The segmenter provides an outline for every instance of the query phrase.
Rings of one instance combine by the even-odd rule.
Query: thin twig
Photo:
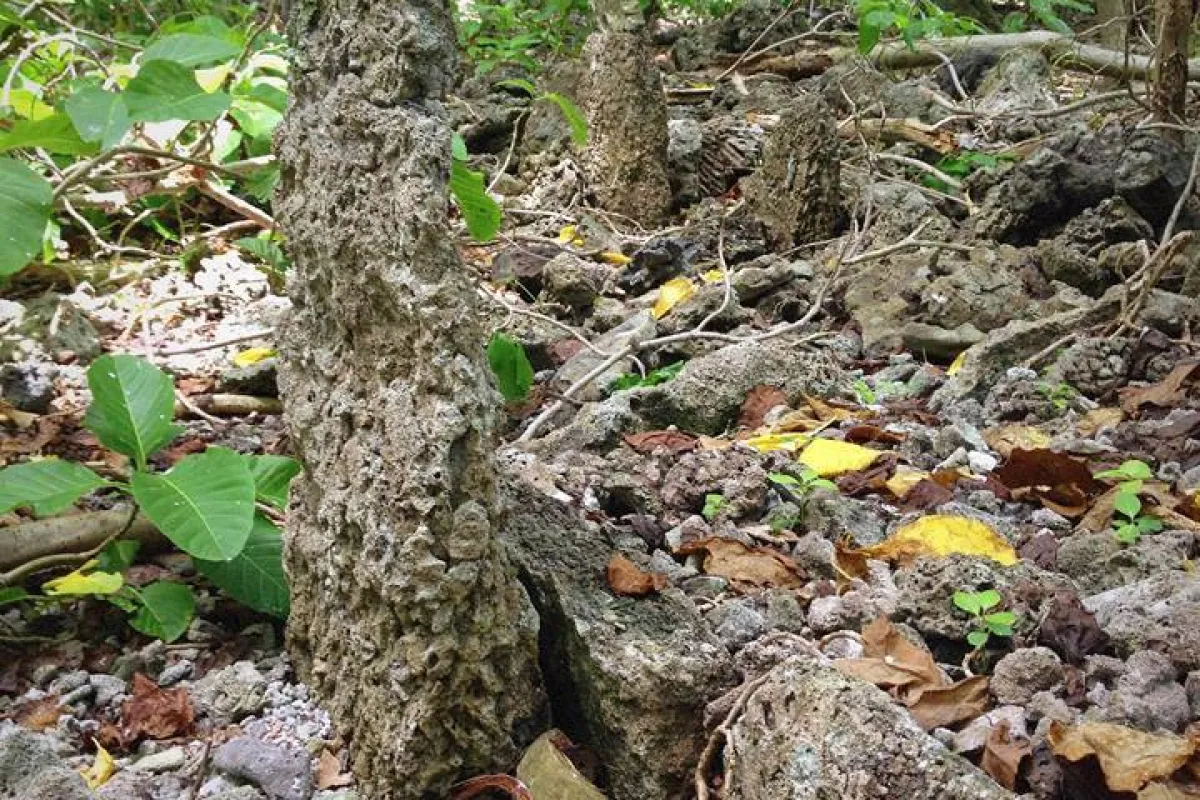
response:
[[[751,697],[770,677],[768,673],[744,685],[737,699],[726,716],[709,738],[694,772],[694,786],[697,800],[709,800],[710,796],[708,777],[723,746],[728,740],[731,729],[743,712]]]
[[[242,343],[272,336],[275,332],[273,328],[268,328],[261,331],[241,335],[208,343],[175,348],[161,348],[155,351],[154,355],[162,357],[196,353]]]

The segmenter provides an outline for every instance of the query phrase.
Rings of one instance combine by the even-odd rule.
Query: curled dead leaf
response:
[[[1200,360],[1191,360],[1177,364],[1165,378],[1156,384],[1144,387],[1130,387],[1119,391],[1121,407],[1126,413],[1137,414],[1144,406],[1154,406],[1164,408],[1174,408],[1182,405],[1189,392],[1194,390],[1200,381]]]
[[[980,765],[982,769],[1001,785],[1011,790],[1015,789],[1016,781],[1022,761],[1032,753],[1028,739],[1023,736],[1016,736],[1010,730],[1008,721],[1004,720],[992,728],[986,741]]]
[[[668,585],[668,578],[663,574],[644,571],[629,559],[620,554],[614,554],[607,565],[606,576],[610,587],[618,596],[639,597],[660,591]]]
[[[749,546],[735,539],[712,537],[685,544],[677,552],[682,555],[703,554],[702,568],[705,573],[726,578],[739,588],[797,588],[803,585],[803,575],[798,565],[789,557],[768,548]]]
[[[1077,762],[1093,756],[1098,762],[1108,788],[1113,791],[1136,792],[1152,781],[1166,779],[1195,759],[1197,754],[1197,740],[1169,735],[1147,733],[1120,725],[1101,722],[1086,722],[1080,725],[1068,726],[1056,720],[1050,724],[1047,738],[1055,755],[1070,762]]]
[[[674,455],[695,449],[698,443],[696,437],[674,430],[660,430],[624,435],[623,440],[636,451],[643,454],[651,454],[658,450],[663,450]]]
[[[318,759],[315,775],[315,781],[318,789],[329,789],[350,786],[354,781],[354,776],[349,772],[343,770],[340,758],[327,749],[323,749]]]
[[[737,422],[737,427],[748,430],[756,430],[764,424],[764,417],[774,407],[787,405],[787,394],[777,387],[765,384],[754,386],[748,393],[742,405]]]

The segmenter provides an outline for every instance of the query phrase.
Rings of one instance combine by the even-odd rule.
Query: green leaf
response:
[[[545,94],[543,98],[555,104],[563,115],[570,127],[572,142],[578,147],[583,148],[588,142],[588,124],[585,116],[573,100],[559,93],[550,92]]]
[[[503,213],[499,205],[487,192],[482,173],[471,170],[460,160],[452,159],[451,166],[450,191],[461,212],[470,235],[477,241],[483,242],[491,240],[499,230],[503,220]]]
[[[258,500],[281,510],[286,508],[288,500],[288,489],[292,480],[301,472],[302,468],[297,460],[289,457],[268,455],[247,456],[248,464],[254,481],[256,496]]]
[[[113,147],[119,143],[132,124],[124,100],[120,94],[103,90],[97,87],[86,87],[70,95],[65,104],[66,111],[82,139],[88,142],[98,142],[101,148],[107,149]]]
[[[81,497],[98,488],[108,485],[107,481],[83,465],[57,459],[46,459],[38,461],[19,464],[0,469],[0,513],[5,513],[17,507],[31,507],[36,515],[40,517],[58,513],[68,508]]]
[[[195,560],[197,570],[234,599],[253,610],[285,618],[289,610],[289,591],[282,560],[282,536],[278,528],[261,514],[256,514],[252,530],[241,553],[230,561],[208,561],[200,559]]]
[[[1115,533],[1115,537],[1124,544],[1135,544],[1140,540],[1141,532],[1137,525],[1133,523],[1126,523],[1117,527]]]
[[[166,473],[154,474],[137,471],[132,475],[132,493],[145,514],[167,538],[193,557],[211,560],[228,561],[241,552],[253,524],[255,491],[253,478],[244,456],[226,448],[212,447],[202,453],[187,456]]]
[[[977,649],[984,647],[987,643],[989,638],[989,634],[987,631],[979,630],[975,630],[968,633],[967,637],[967,642],[973,647]]]
[[[82,568],[61,577],[50,580],[42,584],[42,589],[45,594],[54,596],[83,595],[108,595],[117,592],[124,583],[123,575],[113,573],[107,573],[98,571],[85,573]]]
[[[239,128],[248,136],[254,139],[270,139],[275,129],[282,120],[282,113],[261,102],[241,97],[235,97],[232,103],[230,114],[238,124]]]
[[[191,588],[185,584],[167,581],[158,581],[144,587],[137,592],[139,603],[136,613],[129,620],[131,627],[146,635],[172,643],[186,632],[195,612],[195,600]]]
[[[882,31],[879,27],[870,25],[860,21],[859,26],[859,35],[858,48],[860,53],[867,54],[876,46],[882,35]]]
[[[214,36],[185,33],[177,33],[160,38],[150,44],[142,54],[143,63],[159,60],[172,62],[193,68],[212,65],[229,60],[239,55],[241,48],[229,41]]]
[[[1116,494],[1113,500],[1113,507],[1115,511],[1131,519],[1135,518],[1140,512],[1142,508],[1142,504],[1137,494],[1132,492],[1121,491]]]
[[[530,81],[525,79],[515,78],[517,79],[510,79],[497,82],[496,85],[502,87],[511,87],[525,92],[532,98],[538,98],[539,92],[535,85]]]
[[[534,371],[522,345],[514,339],[498,332],[492,335],[487,347],[487,358],[492,371],[496,378],[497,386],[506,403],[518,403],[526,399],[533,384]]]
[[[1127,460],[1121,464],[1118,470],[1125,478],[1132,480],[1151,480],[1153,477],[1153,473],[1150,467],[1145,463],[1139,460]]]
[[[1028,14],[1018,11],[1014,11],[1007,14],[1003,19],[1001,29],[1005,33],[1016,33],[1024,31],[1027,27],[1028,23]]]
[[[769,481],[773,483],[785,486],[792,487],[800,486],[802,481],[788,474],[784,473],[772,472],[767,475]]]
[[[280,179],[280,165],[276,162],[254,171],[243,178],[245,189],[261,203],[269,203],[272,199]]]
[[[986,610],[996,606],[1001,602],[1001,596],[998,591],[990,589],[975,593],[982,610]]]
[[[701,511],[701,515],[710,522],[717,517],[726,504],[726,498],[721,493],[711,493],[705,495],[705,500],[704,505]]]
[[[141,545],[138,540],[118,540],[112,542],[105,547],[97,557],[97,570],[116,573],[123,572],[133,564]]]
[[[461,135],[457,133],[453,133],[451,139],[451,144],[452,158],[457,161],[468,161],[469,155],[465,141]]]
[[[105,355],[96,360],[88,369],[87,378],[93,397],[85,418],[85,426],[95,434],[105,446],[132,458],[139,469],[144,469],[149,456],[172,440],[183,428],[174,424],[174,391],[171,377],[144,359],[130,355]]]
[[[29,593],[20,587],[0,587],[0,606],[15,603],[29,598]]]
[[[978,596],[976,593],[961,591],[956,591],[952,598],[954,605],[968,614],[975,615],[979,614],[983,609]]]
[[[0,134],[0,152],[24,148],[40,148],[52,153],[70,155],[82,155],[96,152],[97,146],[82,139],[68,114],[57,113],[39,120],[18,120],[7,133]]]
[[[992,633],[1005,636],[1011,635],[1012,631],[1012,627],[1016,620],[1016,614],[1010,610],[988,614],[982,618]]]
[[[1140,533],[1146,534],[1158,532],[1163,529],[1163,525],[1162,521],[1154,517],[1146,516],[1138,517],[1135,523]]]
[[[243,251],[265,263],[278,272],[284,272],[290,267],[290,262],[278,244],[266,238],[256,237],[244,237],[234,242]]]
[[[222,92],[207,93],[198,84],[191,69],[175,62],[159,60],[143,63],[138,73],[127,85],[124,96],[130,117],[135,122],[156,122],[172,120],[206,121],[215,119],[230,107],[230,96]]]
[[[612,392],[641,387],[654,387],[673,379],[681,372],[686,362],[680,361],[651,371],[644,377],[636,373],[632,373],[621,376],[611,383],[609,388]]]
[[[17,272],[25,266],[41,248],[43,232],[51,217],[53,189],[49,183],[20,162],[9,158],[0,158],[0,278]]]

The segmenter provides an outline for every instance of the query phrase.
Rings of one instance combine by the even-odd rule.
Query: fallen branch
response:
[[[129,509],[119,509],[55,517],[27,522],[0,529],[6,545],[0,549],[0,569],[9,569],[47,557],[58,555],[70,556],[75,559],[91,550],[122,530],[129,518]],[[146,544],[163,542],[163,538],[154,525],[144,516],[138,515],[121,538],[135,539]],[[0,575],[0,586],[8,585],[7,573]]]

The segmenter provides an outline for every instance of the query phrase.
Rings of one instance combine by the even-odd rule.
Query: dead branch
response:
[[[81,554],[89,551],[122,529],[129,517],[129,509],[119,509],[55,517],[27,522],[1,529],[6,546],[0,549],[0,569],[8,569],[46,557],[61,554]],[[145,544],[163,542],[161,534],[146,517],[138,515],[122,537],[141,541]],[[0,585],[6,585],[1,578]]]

